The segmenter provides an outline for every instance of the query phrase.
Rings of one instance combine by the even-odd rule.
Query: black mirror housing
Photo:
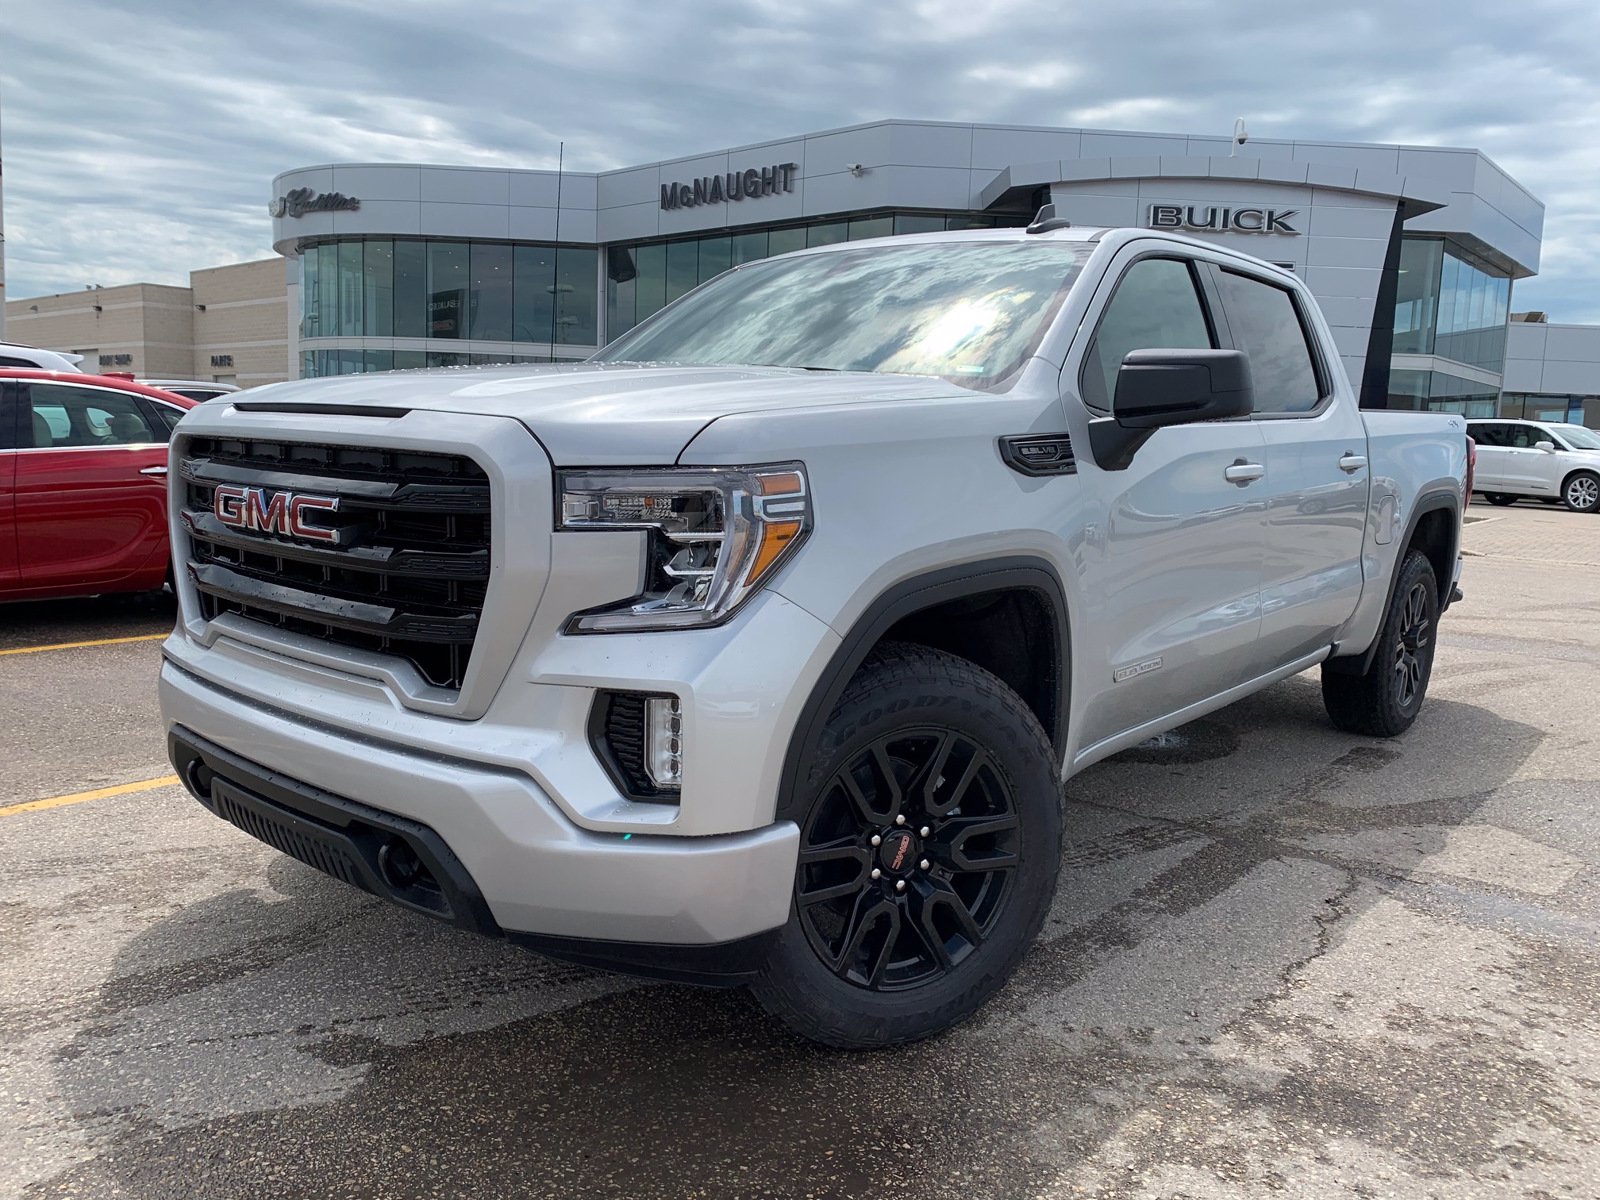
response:
[[[1117,375],[1111,417],[1090,420],[1090,443],[1097,463],[1104,470],[1125,470],[1138,448],[1158,429],[1184,424],[1250,416],[1255,405],[1248,356],[1239,350],[1159,349],[1134,350],[1126,355]]]
[[[1248,416],[1253,410],[1253,391],[1247,354],[1237,350],[1188,350],[1146,349],[1129,352],[1118,372],[1112,412],[1118,424],[1128,429],[1151,429],[1194,422]]]

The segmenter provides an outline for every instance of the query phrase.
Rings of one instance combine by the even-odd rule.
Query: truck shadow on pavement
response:
[[[1469,704],[1433,700],[1408,736],[1390,744],[1339,735],[1327,725],[1314,682],[1292,680],[1072,780],[1062,888],[1041,941],[1012,985],[976,1021],[926,1044],[861,1056],[817,1050],[773,1027],[742,994],[645,985],[553,964],[389,909],[286,860],[273,860],[261,889],[218,894],[146,929],[124,946],[98,1003],[56,1055],[61,1104],[78,1126],[81,1159],[29,1194],[240,1197],[531,1196],[1021,1196],[1078,1184],[1107,1195],[1274,1186],[1290,1175],[1313,1194],[1331,1194],[1354,1178],[1501,1170],[1506,1155],[1539,1156],[1538,1132],[1582,1115],[1555,1093],[1549,1063],[1522,1044],[1514,974],[1530,948],[1452,922],[1443,909],[1473,860],[1475,814],[1536,750],[1542,733]],[[1541,1088],[1555,1096],[1510,1152],[1495,1132]],[[1429,867],[1443,856],[1455,885]]]

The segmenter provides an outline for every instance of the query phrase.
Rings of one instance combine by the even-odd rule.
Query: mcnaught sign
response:
[[[1302,231],[1290,223],[1290,218],[1298,217],[1298,211],[1250,207],[1237,208],[1167,204],[1151,204],[1149,210],[1148,227],[1160,229],[1181,229],[1198,231],[1255,233],[1299,235]]]
[[[716,174],[684,182],[664,183],[660,189],[660,206],[663,211],[706,204],[758,198],[794,190],[794,178],[798,171],[798,163],[789,162],[770,166]]]

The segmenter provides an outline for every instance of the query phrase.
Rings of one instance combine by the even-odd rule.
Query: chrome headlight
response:
[[[752,468],[588,469],[560,472],[561,530],[643,530],[648,536],[644,590],[624,601],[572,615],[567,632],[600,632],[698,628],[724,623],[798,547],[811,528],[809,491],[803,466],[797,462]]]

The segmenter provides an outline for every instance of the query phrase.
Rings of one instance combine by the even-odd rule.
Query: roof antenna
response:
[[[1235,122],[1230,151],[1230,157],[1236,157],[1240,146],[1248,142],[1248,134],[1243,117],[1240,117]]]
[[[1056,215],[1056,206],[1053,201],[1041,206],[1032,223],[1027,226],[1025,232],[1029,234],[1039,234],[1059,229],[1070,228],[1072,223],[1067,219]]]

